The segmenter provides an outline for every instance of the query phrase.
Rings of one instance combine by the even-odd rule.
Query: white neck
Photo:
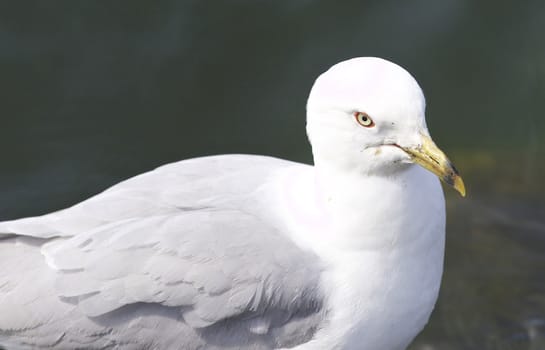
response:
[[[404,349],[414,336],[426,323],[436,299],[442,272],[445,215],[443,194],[439,183],[434,176],[418,166],[409,166],[390,176],[364,176],[358,173],[323,166],[319,163],[316,167],[294,168],[292,172],[287,172],[279,182],[283,192],[282,202],[285,206],[282,216],[288,223],[288,231],[299,245],[314,250],[323,260],[327,271],[324,275],[324,287],[331,310],[336,310],[330,317],[329,324],[317,334],[316,347],[310,344],[300,350],[328,348],[333,349],[358,349],[363,341],[375,350]],[[380,334],[385,329],[399,336],[389,338]],[[370,188],[381,188],[379,194]]]
[[[317,247],[320,243],[329,248],[333,247],[349,250],[395,249],[409,244],[419,237],[411,237],[407,232],[419,232],[419,227],[428,225],[430,214],[444,219],[444,206],[441,186],[435,176],[418,166],[409,165],[387,176],[365,176],[355,171],[348,171],[319,164],[299,178],[287,176],[289,202],[295,204],[288,211],[293,214],[292,221],[310,245]],[[381,188],[380,192],[370,190],[374,188]],[[313,231],[309,235],[303,231]],[[415,229],[408,230],[409,226]],[[424,210],[416,208],[428,208]]]

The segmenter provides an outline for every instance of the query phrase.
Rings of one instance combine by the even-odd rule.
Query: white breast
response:
[[[348,191],[344,193],[342,188],[325,196],[316,194],[309,196],[313,189],[308,178],[287,176],[291,189],[286,192],[283,203],[292,203],[290,208],[281,214],[290,223],[294,238],[299,244],[315,251],[323,258],[326,268],[323,278],[323,287],[328,297],[328,319],[312,341],[295,349],[300,350],[322,349],[357,350],[404,350],[427,322],[437,299],[443,267],[445,224],[444,200],[441,188],[436,178],[422,169],[415,167],[403,175],[403,181],[388,182],[381,179],[369,179],[351,184],[349,179],[336,179]],[[385,189],[375,198],[369,198],[368,186],[380,186]],[[299,198],[326,198],[326,202],[302,203]],[[308,192],[303,196],[296,196],[304,191]],[[384,220],[385,216],[390,216],[391,220]],[[414,201],[418,201],[418,206],[412,205]]]
[[[441,280],[443,261],[443,236],[432,242],[416,242],[414,249],[408,254],[402,251],[380,252],[364,252],[338,253],[331,261],[331,268],[323,283],[329,290],[329,306],[331,311],[329,323],[317,336],[318,341],[321,337],[331,345],[330,349],[361,349],[388,350],[405,349],[413,338],[426,324],[436,302]]]

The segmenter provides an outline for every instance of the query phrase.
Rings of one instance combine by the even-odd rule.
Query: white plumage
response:
[[[451,165],[432,153],[435,163],[422,159],[429,137],[424,118],[425,100],[417,83],[403,68],[377,58],[359,58],[340,63],[321,76],[312,89],[307,108],[307,129],[313,148],[315,167],[267,157],[230,155],[192,159],[168,165],[127,180],[78,205],[49,215],[0,223],[0,345],[10,348],[22,348],[217,349],[354,349],[391,350],[404,349],[427,322],[437,297],[442,271],[445,225],[444,198],[436,176],[413,163],[422,164],[451,183],[458,181]],[[360,125],[354,115],[364,111],[373,121],[372,127]]]

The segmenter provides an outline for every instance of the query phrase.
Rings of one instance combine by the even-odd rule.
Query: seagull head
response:
[[[311,91],[307,104],[307,131],[313,150],[316,165],[325,164],[347,170],[353,170],[369,175],[391,174],[405,169],[413,164],[417,164],[432,172],[442,180],[456,189],[464,197],[465,189],[463,182],[456,169],[445,155],[433,142],[426,125],[425,116],[425,99],[422,91],[415,79],[402,67],[383,59],[371,57],[360,57],[338,63],[318,77]]]

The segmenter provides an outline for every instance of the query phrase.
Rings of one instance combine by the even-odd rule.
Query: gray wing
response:
[[[64,210],[42,216],[10,221],[0,222],[0,237],[13,234],[44,238],[59,237],[70,237],[105,224],[119,222],[125,219],[147,217],[157,215],[174,214],[180,211],[211,207],[220,208],[231,208],[251,211],[256,204],[248,201],[250,197],[254,198],[266,178],[279,169],[291,166],[305,166],[300,164],[269,157],[244,155],[226,155],[191,159],[165,165],[150,172],[139,175],[122,182],[91,198]]]
[[[174,344],[182,349],[266,349],[293,346],[310,340],[324,316],[322,296],[320,292],[320,262],[314,254],[301,250],[285,235],[253,211],[261,180],[251,183],[260,172],[265,175],[288,163],[259,157],[239,156],[233,162],[223,157],[206,158],[164,167],[121,184],[86,202],[48,217],[4,223],[4,232],[12,234],[0,241],[0,252],[15,248],[21,254],[9,256],[10,270],[1,269],[0,286],[1,315],[0,320],[0,338],[12,343],[22,339],[28,344],[54,345],[59,348],[123,346],[168,348]],[[38,238],[13,237],[19,225]],[[21,276],[18,260],[31,265],[23,269],[28,276]],[[73,221],[74,217],[83,217],[82,223]],[[66,331],[67,321],[75,331]],[[213,184],[208,180],[213,177],[220,180]],[[163,179],[167,173],[172,182]],[[204,167],[212,173],[202,172]]]

